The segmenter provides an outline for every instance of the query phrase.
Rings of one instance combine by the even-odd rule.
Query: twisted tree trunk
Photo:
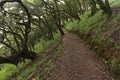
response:
[[[21,48],[23,49],[18,51],[19,50],[16,50],[9,45],[11,44],[7,44],[3,42],[0,42],[0,43],[4,44],[12,50],[16,51],[12,53],[13,55],[6,57],[4,57],[0,56],[0,64],[4,63],[8,63],[16,65],[20,62],[26,60],[24,59],[29,59],[33,60],[36,56],[37,54],[34,52],[28,50],[28,44],[27,46],[28,42],[28,37],[31,27],[31,17],[29,12],[27,8],[23,3],[21,0],[4,0],[0,2],[0,6],[3,11],[4,9],[4,5],[9,2],[16,2],[21,5],[22,9],[23,8],[27,15],[28,21],[27,22],[19,23],[16,24],[21,25],[25,27],[23,39],[23,43],[21,45],[23,46]],[[19,47],[19,45],[16,46]]]
[[[26,59],[31,59],[31,60],[35,59],[35,58],[37,54],[37,53],[30,51],[21,51],[17,52],[13,55],[12,56],[4,57],[0,56],[0,64],[5,64],[6,63],[13,64],[17,66],[18,64],[19,63],[25,60]]]

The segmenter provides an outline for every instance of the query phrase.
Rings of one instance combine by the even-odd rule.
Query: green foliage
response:
[[[26,60],[26,63],[20,63],[18,66],[20,67],[14,66],[16,65],[8,64],[0,65],[0,80],[5,80],[6,79],[13,74],[17,72],[20,68],[24,66],[28,63],[30,62],[30,60]]]
[[[61,38],[61,35],[59,34],[55,34],[54,37],[56,39],[52,40],[48,40],[40,39],[41,40],[37,42],[35,46],[35,51],[36,53],[40,53],[40,52],[44,51],[44,48],[45,50],[48,46],[49,45],[54,42],[55,42]]]
[[[110,64],[110,68],[115,75],[119,75],[120,73],[120,63],[119,62],[115,62],[113,59]]]
[[[14,68],[16,67],[13,65],[6,65],[6,68],[2,67],[4,68],[1,68],[0,73],[0,80],[5,80],[6,76],[10,76],[12,72],[11,70],[10,72],[11,68],[15,67]],[[7,73],[6,74],[6,72],[7,72]]]
[[[111,21],[114,21],[114,23],[118,23],[116,22],[120,20],[120,13],[119,11],[117,15],[115,14],[114,16],[116,17]]]
[[[25,79],[28,75],[32,73],[36,73],[37,66],[41,65],[41,64],[47,60],[48,56],[43,57],[41,60],[40,60],[36,62],[30,66],[29,66],[23,71],[18,72],[19,74],[16,80],[25,80]]]
[[[75,21],[75,20],[72,22],[68,22],[66,26],[67,30],[70,31],[78,32],[81,36],[81,34],[84,35],[82,34],[87,35],[91,33],[88,33],[92,30],[95,35],[96,33],[98,37],[101,32],[101,27],[103,27],[106,21],[107,17],[106,16],[108,15],[103,14],[103,12],[102,11],[98,11],[94,16],[90,17],[90,11],[89,11],[87,12],[82,16],[81,15],[81,20],[79,21]],[[96,23],[97,22],[99,23]]]
[[[79,21],[73,20],[72,22],[66,23],[66,28],[68,31],[72,31],[76,32],[78,29],[78,24],[77,26],[78,22]]]
[[[18,65],[18,67],[15,66],[11,64],[0,65],[0,80],[4,80],[8,78],[10,76],[15,73],[19,73],[19,71],[17,71],[28,63],[30,62],[30,60],[26,60],[24,64],[23,62]],[[38,42],[35,46],[35,52],[39,53],[44,50],[51,44],[55,42],[61,38],[61,35],[59,33],[55,33],[57,34],[54,34],[54,38],[56,38],[54,40],[50,40],[49,42],[49,40],[45,41],[44,39],[41,39],[40,42]],[[32,72],[34,72],[36,70],[37,66],[41,64],[46,60],[48,56],[44,57],[40,60],[35,63],[31,66],[30,66],[25,70],[18,76],[17,80],[23,80],[26,76]],[[54,54],[57,55],[57,52]]]
[[[89,34],[89,32],[90,30],[97,30],[97,31],[95,31],[95,34],[99,33],[102,26],[103,26],[104,23],[105,23],[106,19],[105,17],[107,16],[102,13],[102,11],[100,11],[96,13],[97,14],[89,18],[87,18],[86,17],[82,19],[82,21],[80,22],[79,31],[80,34],[86,34],[86,35]],[[98,24],[96,22],[98,22],[102,24]],[[101,22],[102,22],[102,23]]]
[[[41,72],[38,70],[38,67],[42,66],[43,64],[47,62],[47,66],[46,67],[45,66],[43,71],[45,71],[45,74],[49,74],[53,68],[53,65],[54,65],[55,61],[60,54],[62,47],[64,47],[61,45],[57,49],[55,52],[53,52],[54,55],[53,56],[56,56],[48,61],[49,55],[48,56],[45,56],[40,59],[41,59],[32,64],[31,66],[29,66],[23,71],[18,72],[20,74],[17,76],[16,80],[26,80],[27,77],[28,77],[28,75],[30,75],[31,73],[37,74],[37,76],[35,76],[32,80],[43,80],[41,79],[41,74],[42,72]],[[48,62],[47,61],[48,61]],[[11,79],[12,80],[12,79]]]
[[[110,3],[112,7],[119,6],[120,4],[120,0],[109,0]]]

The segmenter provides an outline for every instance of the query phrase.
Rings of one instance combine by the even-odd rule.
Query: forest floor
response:
[[[90,50],[89,49],[87,45],[76,35],[72,33],[65,32],[65,37],[64,35],[63,40],[64,48],[63,48],[61,56],[57,59],[54,66],[55,66],[55,67],[50,74],[45,80],[115,80],[113,75],[112,74],[109,69],[106,61],[101,59],[95,55],[95,53]]]

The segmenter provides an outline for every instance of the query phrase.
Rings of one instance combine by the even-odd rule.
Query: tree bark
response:
[[[17,66],[18,64],[19,63],[25,60],[26,59],[31,59],[32,60],[36,58],[37,54],[37,53],[30,51],[21,51],[17,52],[13,55],[12,56],[4,57],[0,56],[0,64],[6,64],[4,63],[13,64]]]
[[[97,3],[103,11],[107,14],[112,14],[112,11],[110,7],[109,2],[108,0],[105,0],[105,5],[104,2],[101,0],[96,0]]]
[[[95,13],[97,9],[95,0],[91,0],[90,2],[91,8],[91,15],[93,16]]]
[[[109,15],[110,14],[111,16],[112,12],[112,11],[108,0],[105,0],[105,4]]]
[[[105,5],[102,0],[96,0],[97,4],[101,7],[99,8],[102,9],[106,14],[107,10],[107,9]]]
[[[54,14],[56,15],[56,18],[58,18],[56,19],[56,23],[61,34],[61,35],[64,35],[64,32],[63,33],[62,26],[61,25],[60,11],[59,11],[58,4],[57,4],[57,0],[54,0],[55,5],[57,10],[57,13]],[[57,15],[58,14],[58,15]],[[58,19],[58,20],[57,20]]]

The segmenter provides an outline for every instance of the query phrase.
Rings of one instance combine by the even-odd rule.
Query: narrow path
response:
[[[63,53],[62,54],[58,59],[56,62],[55,67],[55,68],[51,73],[46,80],[114,80],[114,78],[113,78],[108,70],[107,66],[105,64],[102,60],[98,60],[94,55],[96,54],[94,53],[87,48],[87,47],[77,35],[69,33],[66,32],[66,34],[63,39],[64,45]]]

